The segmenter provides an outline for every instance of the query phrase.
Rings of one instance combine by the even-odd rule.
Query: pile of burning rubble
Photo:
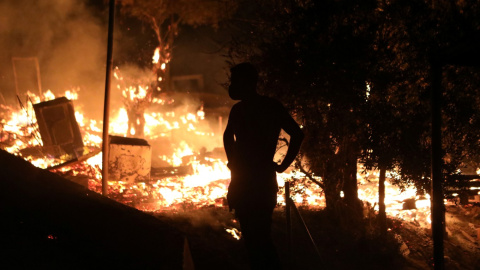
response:
[[[156,111],[145,110],[141,118],[145,120],[143,132],[144,138],[135,138],[135,133],[128,121],[128,114],[125,108],[118,109],[112,115],[109,133],[110,137],[108,196],[118,201],[136,208],[147,211],[180,210],[210,206],[223,207],[230,178],[222,145],[222,118],[215,120],[217,125],[212,128],[201,106],[191,106],[187,109],[175,110],[170,106],[163,106],[175,102],[152,97],[149,102],[156,106]],[[78,98],[78,90],[68,90],[63,97],[56,98],[49,90],[40,97],[29,92],[23,103],[20,97],[18,109],[13,106],[1,105],[0,145],[2,149],[22,157],[38,167],[49,169],[96,192],[101,192],[101,128],[101,121],[86,118],[79,110],[75,110],[73,104]],[[422,227],[429,227],[430,217],[430,200],[428,196],[417,196],[415,188],[408,188],[402,192],[396,187],[387,183],[386,190],[387,215],[418,223]],[[378,208],[378,172],[368,172],[357,176],[359,180],[359,198]],[[320,188],[313,184],[306,186],[296,186],[301,192],[291,193],[295,202],[304,206],[313,208],[324,206],[324,199]],[[130,94],[123,96],[133,101],[148,96],[140,91],[149,87],[127,88]],[[278,180],[280,188],[288,179],[305,177],[302,173],[292,170],[279,176]],[[284,204],[283,189],[279,189],[278,200],[280,204]]]
[[[110,196],[124,203],[141,209],[158,210],[168,207],[176,208],[175,204],[190,205],[197,207],[212,203],[222,205],[229,179],[229,172],[224,161],[223,149],[215,146],[209,151],[204,147],[195,153],[185,140],[186,134],[192,137],[210,137],[209,141],[215,141],[214,134],[209,130],[198,130],[195,125],[204,120],[204,111],[188,112],[180,116],[176,111],[145,113],[146,125],[144,134],[161,148],[171,150],[158,153],[145,139],[124,137],[128,132],[128,120],[125,108],[120,108],[110,126],[110,139],[109,169],[110,175],[108,191]],[[73,103],[78,97],[77,91],[67,91],[64,97],[56,98],[49,90],[41,98],[29,92],[27,102],[23,103],[19,100],[19,111],[10,106],[1,105],[1,147],[9,152],[23,157],[38,167],[48,169],[99,192],[101,188],[101,136],[100,121],[85,119],[82,113],[75,111]],[[161,99],[152,102],[162,104]],[[156,156],[152,158],[152,152],[157,152]],[[157,165],[152,167],[152,160]]]

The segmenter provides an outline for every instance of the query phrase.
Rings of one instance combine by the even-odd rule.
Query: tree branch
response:
[[[319,186],[323,189],[324,189],[324,184],[315,179],[309,171],[308,173],[302,165],[301,166],[301,161],[298,167],[299,169],[299,170],[307,176],[307,178]]]

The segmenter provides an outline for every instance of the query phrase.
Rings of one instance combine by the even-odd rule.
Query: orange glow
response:
[[[121,90],[124,98],[134,103],[147,99],[156,109],[146,109],[143,115],[145,120],[144,135],[148,142],[161,141],[160,146],[152,146],[158,148],[172,149],[151,158],[161,162],[161,167],[182,168],[187,172],[158,176],[152,175],[149,182],[126,183],[122,182],[108,182],[109,196],[121,202],[145,211],[177,210],[207,206],[223,207],[230,179],[230,173],[224,157],[202,156],[201,151],[202,146],[208,146],[210,152],[214,148],[222,148],[222,130],[209,128],[203,107],[193,106],[167,110],[165,105],[175,101],[156,98],[150,98],[150,87],[143,85],[125,87]],[[8,140],[2,137],[3,149],[16,155],[21,156],[39,168],[46,168],[66,161],[59,158],[23,156],[21,150],[42,145],[34,114],[7,107],[8,117],[1,120],[1,131],[10,134]],[[386,206],[388,215],[410,221],[415,221],[425,227],[430,225],[430,201],[428,196],[422,198],[416,195],[416,189],[408,188],[403,192],[386,181]],[[101,193],[101,172],[102,160],[101,153],[81,163],[59,169],[63,172],[69,172],[73,175],[85,175],[89,180],[88,188]],[[101,148],[102,121],[96,119],[87,119],[77,105],[75,117],[80,127],[85,146]],[[373,171],[363,174],[357,174],[359,199],[369,202],[378,211],[378,172]],[[314,184],[303,186],[296,184],[295,189],[303,192],[292,192],[292,198],[299,205],[315,208],[325,206],[325,200],[321,189]],[[137,131],[128,129],[127,104],[112,111],[109,134],[123,136],[134,135]],[[279,205],[285,205],[283,188],[287,180],[307,178],[300,171],[292,170],[287,173],[278,174],[278,184],[280,188],[278,199]],[[29,93],[31,101],[38,102],[56,98],[51,91],[47,91],[41,98]],[[410,198],[416,199],[416,210],[403,210],[402,201]],[[66,97],[78,100],[78,88],[64,92]],[[393,172],[389,172],[386,178],[391,179],[397,177]],[[26,111],[33,112],[32,104],[28,103]],[[227,229],[235,237],[240,237],[236,231]],[[116,78],[122,79],[116,71]]]
[[[160,56],[160,49],[161,48],[157,47],[154,52],[154,54],[152,58],[152,62],[153,64],[157,64],[159,62]]]

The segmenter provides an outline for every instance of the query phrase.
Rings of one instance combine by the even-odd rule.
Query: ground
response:
[[[320,252],[318,256],[309,237],[296,217],[292,216],[292,247],[289,253],[287,244],[286,219],[284,210],[279,208],[274,212],[273,237],[284,268],[285,269],[433,269],[432,244],[429,229],[421,228],[417,223],[389,219],[390,230],[384,239],[379,234],[374,220],[365,220],[355,229],[343,230],[345,224],[334,224],[323,211],[299,209]],[[180,229],[186,236],[196,269],[226,269],[235,270],[248,269],[247,259],[242,240],[237,240],[225,230],[239,227],[228,210],[223,208],[205,208],[184,212],[155,214],[157,217]],[[480,269],[480,246],[474,228],[480,228],[480,206],[448,206],[446,216],[448,237],[445,241],[445,261],[446,269]],[[291,267],[287,268],[290,260]]]
[[[90,269],[94,264],[97,268],[120,269],[135,265],[134,269],[180,269],[183,262],[182,252],[189,249],[195,269],[219,269],[236,270],[249,269],[242,241],[237,240],[225,230],[239,227],[228,208],[214,207],[156,213],[145,213],[111,200],[48,171],[37,168],[19,157],[0,151],[0,162],[3,166],[0,172],[0,211],[2,218],[0,225],[0,257],[2,269]],[[285,211],[279,206],[273,216],[272,234],[284,269],[432,269],[432,243],[429,229],[420,227],[418,223],[389,219],[389,232],[383,237],[379,232],[373,212],[366,210],[368,218],[353,219],[350,215],[338,215],[334,220],[323,210],[299,209],[318,248],[318,255],[298,217],[292,216],[292,246],[288,249]],[[480,227],[480,206],[478,202],[468,205],[447,204],[446,210],[445,269],[480,269],[479,231]],[[185,238],[190,248],[183,248]]]

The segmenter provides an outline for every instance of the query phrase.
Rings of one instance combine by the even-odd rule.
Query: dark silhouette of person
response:
[[[278,187],[276,179],[276,172],[284,172],[295,159],[304,136],[299,126],[282,105],[275,99],[257,94],[256,87],[259,73],[251,63],[241,63],[231,68],[229,95],[234,100],[241,100],[232,107],[223,139],[229,167],[231,171],[231,180],[228,190],[227,198],[230,209],[235,211],[235,215],[240,224],[243,239],[247,249],[250,263],[252,269],[280,269],[280,262],[271,238],[271,232],[272,214],[277,202],[277,195]],[[291,136],[287,152],[281,164],[274,163],[274,157],[281,129]]]

